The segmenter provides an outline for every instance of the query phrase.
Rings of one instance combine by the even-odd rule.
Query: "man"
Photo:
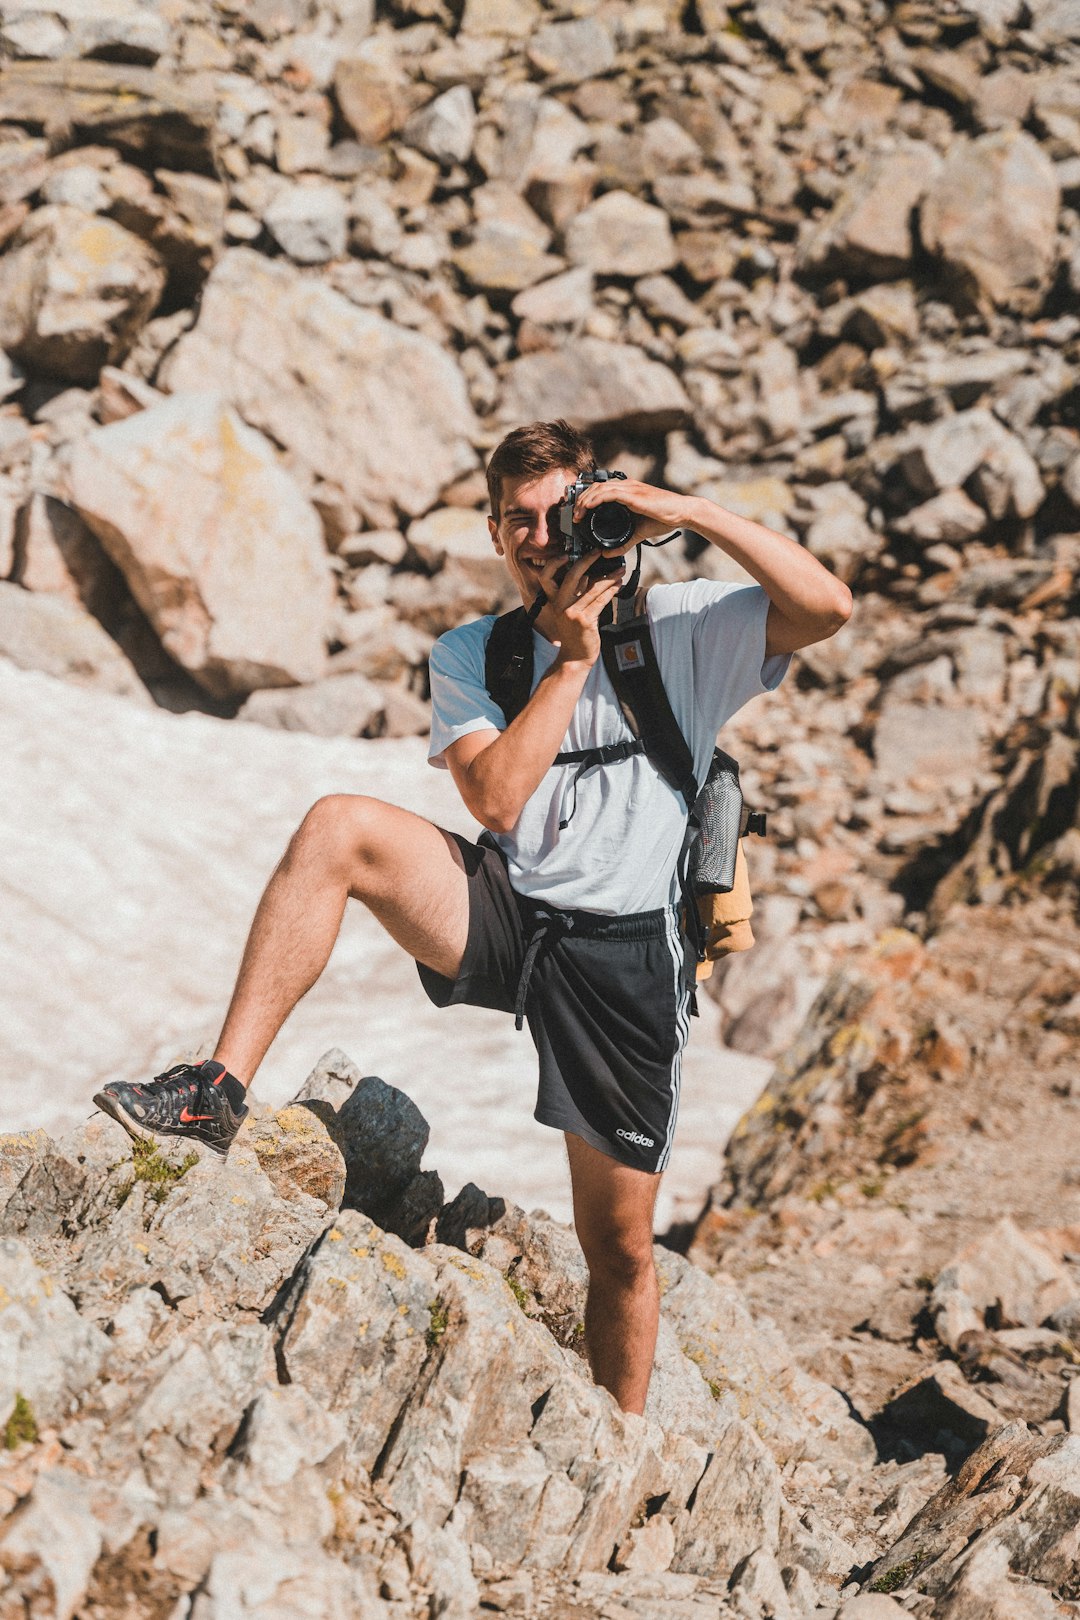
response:
[[[214,1060],[173,1070],[145,1086],[108,1085],[94,1100],[135,1135],[189,1135],[225,1152],[244,1116],[243,1095],[281,1024],[327,965],[348,897],[362,901],[417,964],[426,992],[439,1005],[464,1002],[513,1010],[522,1000],[541,1066],[536,1118],[566,1133],[576,1230],[590,1271],[585,1336],[594,1376],[630,1412],[644,1408],[655,1346],[660,1301],[652,1255],[654,1205],[675,1122],[681,1054],[688,1030],[689,989],[684,976],[675,873],[685,825],[685,803],[641,753],[587,771],[554,762],[557,756],[630,737],[600,656],[600,618],[622,583],[621,574],[594,577],[595,554],[567,565],[555,517],[566,486],[594,463],[588,442],[562,420],[519,428],[498,445],[488,467],[491,538],[527,608],[545,597],[533,631],[533,690],[509,725],[485,687],[484,655],[491,617],[449,631],[433,648],[431,763],[449,768],[466,806],[487,831],[477,846],[405,810],[359,795],[318,800],[297,830],[258,907]],[[668,695],[703,782],[719,727],[749,698],[778,685],[792,651],[833,634],[851,614],[851,593],[797,543],[708,502],[630,480],[588,485],[577,500],[576,515],[615,498],[636,516],[632,545],[686,526],[744,566],[758,586],[702,582],[654,587],[647,598],[650,629]]]

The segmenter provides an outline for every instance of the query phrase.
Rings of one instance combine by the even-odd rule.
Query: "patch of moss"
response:
[[[5,1426],[4,1435],[4,1445],[7,1450],[15,1450],[22,1444],[35,1442],[38,1437],[38,1428],[29,1401],[20,1393],[16,1393],[14,1406]]]
[[[448,1328],[449,1318],[446,1308],[441,1300],[435,1300],[430,1303],[428,1308],[429,1312],[430,1324],[426,1334],[426,1341],[430,1349],[438,1345]]]
[[[912,1558],[888,1570],[869,1586],[870,1593],[889,1594],[908,1584],[919,1565],[920,1559]]]
[[[875,1177],[863,1181],[860,1185],[860,1192],[866,1199],[874,1199],[880,1197],[885,1187],[885,1179]]]
[[[709,1379],[707,1383],[713,1399],[719,1402],[722,1398],[724,1394],[723,1386],[715,1380]]]
[[[199,1160],[198,1152],[191,1151],[179,1163],[163,1157],[156,1142],[135,1138],[132,1143],[132,1159],[133,1175],[117,1187],[114,1197],[115,1208],[122,1208],[138,1181],[147,1187],[147,1196],[159,1205],[164,1202],[172,1188]]]
[[[516,1279],[512,1274],[506,1273],[505,1279],[519,1306],[525,1314],[529,1314],[530,1296],[527,1290]]]

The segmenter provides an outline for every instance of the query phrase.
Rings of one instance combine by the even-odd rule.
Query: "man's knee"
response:
[[[376,869],[387,847],[386,826],[387,813],[391,808],[378,800],[364,795],[332,794],[319,799],[307,813],[292,839],[286,858],[314,858],[351,886],[362,881],[364,872]]]
[[[655,1274],[652,1229],[621,1226],[602,1227],[591,1233],[582,1245],[591,1278],[611,1286],[634,1288],[650,1283]]]

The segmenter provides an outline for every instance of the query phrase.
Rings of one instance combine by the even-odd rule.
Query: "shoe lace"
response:
[[[188,1077],[198,1074],[197,1066],[189,1064],[180,1064],[174,1066],[143,1085],[144,1092],[159,1093],[165,1091],[180,1089],[187,1081]]]

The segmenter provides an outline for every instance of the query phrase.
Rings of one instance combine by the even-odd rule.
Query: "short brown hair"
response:
[[[506,477],[540,477],[558,468],[567,468],[577,473],[591,469],[595,464],[594,450],[586,438],[562,418],[552,421],[537,421],[515,429],[505,436],[492,453],[485,471],[492,517],[499,522],[502,479]]]

